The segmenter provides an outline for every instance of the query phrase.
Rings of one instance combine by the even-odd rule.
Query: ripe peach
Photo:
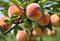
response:
[[[40,37],[45,35],[47,31],[45,27],[44,29],[44,33],[42,30],[42,28],[41,30],[38,26],[36,29],[37,30],[35,30]]]
[[[10,6],[8,10],[9,16],[10,17],[16,14],[18,15],[22,15],[23,11],[24,10],[20,7],[16,5],[11,5],[13,6]]]
[[[54,28],[52,31],[48,29],[47,34],[51,36],[54,36],[56,34],[56,30]]]
[[[50,20],[50,15],[49,14],[46,14],[42,15],[42,16],[38,21],[41,26],[47,26],[49,24]]]
[[[8,17],[4,16],[5,17],[1,17],[0,20],[1,21],[9,20],[8,19]]]
[[[37,34],[35,30],[34,29],[32,33],[35,37]]]
[[[0,26],[2,27],[3,31],[5,31],[9,29],[10,24],[5,23],[4,21],[8,19],[7,17],[4,17],[0,18]]]
[[[17,41],[29,41],[29,37],[27,33],[23,30],[20,31],[19,30],[16,36]]]
[[[27,6],[26,10],[26,14],[27,18],[34,21],[35,20],[39,20],[37,19],[41,18],[42,14],[41,7],[40,8],[39,4],[35,3],[31,3],[31,4]]]
[[[57,14],[53,14],[51,17],[51,24],[56,27],[60,27],[60,20],[58,15]]]
[[[3,31],[5,31],[9,29],[10,24],[6,24],[5,22],[1,21],[0,22],[0,26],[2,27]]]

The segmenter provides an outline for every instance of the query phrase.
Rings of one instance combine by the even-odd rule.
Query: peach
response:
[[[3,22],[6,20],[8,20],[8,17],[3,16],[5,17],[0,18],[0,26],[2,27],[3,31],[5,31],[9,29],[10,24],[8,23]]]
[[[35,31],[37,32],[37,35],[41,37],[45,35],[47,31],[46,27],[45,29],[44,27],[44,33],[41,28],[37,27]]]
[[[23,11],[22,7],[20,7],[16,5],[13,5],[9,7],[8,12],[9,17],[10,17],[16,14],[18,15],[22,15]]]
[[[0,21],[3,21],[8,20],[8,17],[4,16],[0,18]]]
[[[32,33],[32,38],[31,38],[33,41],[37,39],[36,38],[37,34],[35,30],[33,30]]]
[[[41,18],[42,14],[41,7],[40,8],[39,4],[36,3],[32,3],[28,5],[26,9],[26,14],[27,18],[34,21],[35,20],[39,20],[37,19]]]
[[[41,26],[47,26],[49,24],[50,20],[50,15],[49,14],[46,14],[42,15],[42,16],[38,21]]]
[[[20,31],[19,30],[16,36],[17,41],[29,41],[29,37],[27,33],[23,30]]]
[[[56,34],[56,30],[54,29],[52,29],[52,31],[48,29],[47,32],[48,35],[53,36]]]
[[[35,30],[34,29],[32,33],[35,37],[37,34]]]
[[[0,22],[0,26],[2,27],[3,31],[5,31],[9,29],[10,24],[6,24],[5,22],[1,21]]]
[[[58,15],[57,14],[53,14],[52,16],[51,14],[51,22],[52,26],[56,27],[60,27],[60,20]]]

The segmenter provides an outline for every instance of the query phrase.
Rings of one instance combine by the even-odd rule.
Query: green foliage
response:
[[[8,17],[8,12],[9,11],[5,10],[3,11],[3,15]]]
[[[16,35],[18,31],[19,30],[23,30],[23,28],[22,27],[18,25],[19,26],[15,27],[14,31],[14,35]]]
[[[56,28],[57,32],[56,36],[52,36],[52,37],[47,35],[47,34],[41,38],[43,38],[43,41],[60,41],[60,31],[59,33],[60,29],[60,28]],[[15,35],[11,33],[3,36],[0,32],[0,41],[6,41],[4,40],[9,41],[17,41],[16,38],[16,36]],[[40,41],[40,37],[37,37],[36,41]]]
[[[2,27],[0,25],[0,32],[4,33]]]
[[[18,20],[19,16],[17,15],[15,15],[11,17],[10,20],[11,21]]]
[[[18,1],[16,0],[8,0],[14,4],[19,5]]]

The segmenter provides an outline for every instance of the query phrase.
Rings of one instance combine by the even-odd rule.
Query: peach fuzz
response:
[[[34,21],[35,20],[39,20],[37,19],[41,18],[42,14],[41,7],[40,8],[39,4],[36,3],[32,3],[28,5],[26,9],[26,14],[27,18]]]
[[[47,26],[49,24],[50,20],[50,15],[48,14],[43,14],[42,16],[38,21],[41,26]]]
[[[60,27],[60,19],[58,18],[60,18],[57,14],[53,14],[52,16],[51,14],[51,22],[52,26],[56,27]]]
[[[8,12],[9,17],[10,17],[16,14],[18,15],[22,15],[23,11],[22,7],[20,7],[16,5],[13,5],[9,7]]]
[[[9,17],[5,17],[5,16],[1,18],[0,19],[0,26],[2,27],[3,31],[5,31],[9,29],[10,24],[5,23],[4,21],[9,19],[7,18]]]
[[[19,30],[16,36],[17,41],[29,41],[29,37],[27,33],[23,30],[20,31]]]

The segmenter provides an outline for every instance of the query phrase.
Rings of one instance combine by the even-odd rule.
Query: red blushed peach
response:
[[[17,41],[29,41],[29,37],[27,33],[23,30],[20,31],[19,30],[16,36]]]
[[[51,24],[56,27],[60,27],[60,20],[58,15],[57,14],[53,14],[51,17]]]
[[[47,32],[48,35],[53,36],[56,34],[56,30],[54,28],[52,31],[48,29]]]
[[[45,29],[44,27],[44,33],[41,28],[37,27],[35,31],[37,32],[37,35],[41,37],[45,35],[47,31],[46,27]]]
[[[10,17],[16,14],[18,15],[22,15],[23,11],[24,10],[20,7],[16,5],[13,5],[9,7],[8,11],[9,17]]]
[[[42,15],[42,16],[38,21],[41,26],[47,26],[49,24],[50,20],[50,15],[49,14],[46,14]]]
[[[1,21],[9,20],[8,19],[8,17],[4,16],[5,17],[1,17],[0,20]]]
[[[42,14],[41,7],[40,8],[39,4],[35,3],[31,3],[31,4],[27,6],[26,10],[26,14],[27,18],[34,21],[35,20],[39,20],[37,19],[41,18]]]
[[[3,31],[5,31],[9,29],[10,24],[8,23],[3,22],[6,20],[8,20],[8,17],[3,16],[5,17],[0,18],[0,26],[2,27]]]
[[[1,21],[0,22],[0,26],[2,27],[3,31],[5,31],[9,29],[10,24],[6,24],[5,22]]]

